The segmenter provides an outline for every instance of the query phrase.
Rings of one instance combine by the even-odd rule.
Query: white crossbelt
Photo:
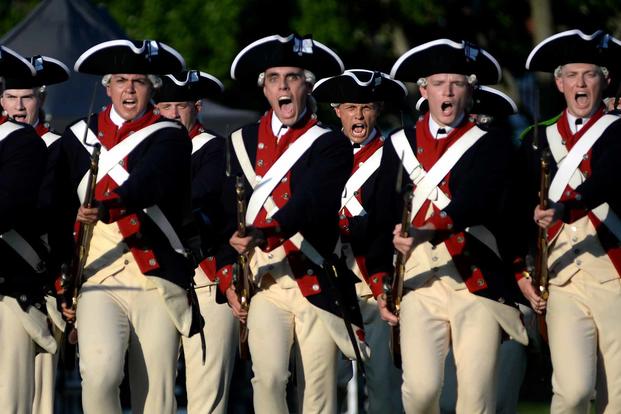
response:
[[[280,163],[279,170],[271,174],[271,178],[280,176],[280,178],[272,178],[274,185],[270,184],[272,189],[264,198],[262,193],[260,197],[264,200],[263,205],[259,206],[252,215],[248,214],[250,210],[250,202],[247,212],[246,219],[246,223],[252,225],[261,207],[264,207],[268,213],[268,217],[273,216],[279,209],[270,194],[280,180],[295,163],[318,137],[330,131],[315,125],[299,138],[287,149],[270,169],[266,175],[266,178],[282,158],[287,156],[287,162]],[[244,144],[241,130],[236,130],[231,137],[234,151],[246,178],[254,190],[260,182],[264,181],[256,175]],[[306,256],[315,264],[323,267],[324,259],[318,251],[298,232],[288,239]],[[301,140],[315,128],[319,128],[304,140],[305,150],[303,147],[293,148],[293,146]],[[253,192],[250,201],[251,203],[256,192]],[[295,151],[288,154],[292,149]]]
[[[129,178],[129,174],[125,168],[119,164],[126,156],[142,142],[157,131],[166,128],[174,128],[179,129],[182,127],[178,123],[165,121],[150,125],[134,133],[116,145],[109,151],[102,145],[101,149],[99,169],[97,179],[99,183],[107,174],[119,187]],[[186,256],[187,252],[171,224],[158,206],[154,205],[143,209],[143,210],[162,232],[166,237],[174,250],[178,253]],[[93,145],[97,143],[101,144],[90,128],[87,133],[87,138],[85,143],[79,137],[84,136],[84,129],[87,125],[83,120],[70,127],[75,136],[88,152],[92,153],[93,149]],[[78,193],[81,203],[84,201],[89,172],[87,171],[78,188]]]
[[[563,139],[558,130],[558,123],[546,127],[546,134],[550,149],[559,169],[553,179],[549,191],[549,198],[556,203],[562,196],[564,190],[569,185],[573,190],[583,183],[586,179],[579,169],[580,164],[584,157],[611,124],[619,119],[617,115],[604,115],[592,125],[589,129],[576,143],[569,152],[563,143]],[[621,220],[611,209],[608,203],[603,203],[590,211],[616,236],[617,240],[621,240]]]
[[[359,167],[351,176],[348,180],[345,186],[341,200],[341,209],[346,207],[353,216],[362,216],[366,215],[366,212],[361,204],[355,196],[357,190],[359,190],[363,185],[379,167],[381,160],[383,151],[383,147],[380,147],[365,161]]]
[[[192,145],[192,154],[196,153],[198,151],[206,144],[210,141],[217,137],[216,136],[208,133],[204,132],[200,134],[191,139]]]
[[[443,210],[452,200],[437,186],[450,171],[468,149],[472,147],[486,132],[475,126],[458,139],[433,166],[429,172],[425,171],[413,152],[403,129],[392,135],[391,140],[399,158],[402,159],[403,167],[416,187],[414,191],[410,219],[410,223],[428,198],[438,209]],[[491,232],[483,225],[475,225],[464,230],[473,236],[485,245],[499,257],[499,252],[495,238]]]
[[[47,147],[49,147],[62,136],[60,135],[49,131],[44,134],[41,137],[45,143]]]
[[[4,140],[6,138],[12,133],[24,127],[23,126],[12,122],[8,121],[0,125],[0,142]]]

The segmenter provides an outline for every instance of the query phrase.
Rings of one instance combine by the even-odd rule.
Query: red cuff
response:
[[[388,272],[379,272],[375,273],[368,278],[367,282],[372,292],[374,297],[377,297],[384,293],[384,279],[388,276]]]
[[[572,223],[580,219],[588,214],[589,210],[583,206],[582,195],[574,190],[570,188],[566,188],[566,190],[563,194],[560,201],[563,205],[565,209],[563,213],[562,220],[566,223]]]
[[[229,265],[226,265],[220,268],[216,273],[216,277],[218,281],[218,288],[222,294],[226,294],[226,290],[231,287],[233,274],[233,264]]]
[[[435,212],[426,220],[425,224],[430,223],[434,226],[436,230],[440,230],[451,231],[454,224],[452,219],[444,210],[439,212]]]
[[[265,244],[261,245],[260,247],[263,251],[268,252],[273,250],[278,247],[286,241],[286,239],[282,233],[280,226],[277,220],[273,219],[267,219],[256,228],[261,230],[265,238]]]
[[[339,224],[340,234],[344,236],[350,236],[351,233],[349,225],[349,218],[344,214],[343,214],[339,216]]]

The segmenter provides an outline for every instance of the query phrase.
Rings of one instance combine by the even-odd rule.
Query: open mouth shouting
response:
[[[443,115],[446,116],[451,116],[453,113],[454,104],[450,101],[445,101],[441,103],[441,110]]]
[[[362,123],[354,123],[351,128],[351,134],[352,138],[365,139],[368,133],[368,129],[366,124]]]
[[[27,123],[27,114],[25,113],[17,113],[19,114],[15,114],[12,116],[15,121],[23,123]]]
[[[588,107],[590,102],[588,94],[584,92],[577,92],[575,95],[575,100],[577,105],[582,108]]]
[[[295,109],[293,103],[293,102],[290,96],[282,96],[278,98],[278,102],[279,108],[281,113],[284,118],[290,118],[294,116],[295,114]]]

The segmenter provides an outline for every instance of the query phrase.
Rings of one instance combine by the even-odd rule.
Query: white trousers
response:
[[[584,271],[579,271],[563,286],[550,285],[550,295],[548,300],[546,320],[553,367],[552,383],[554,392],[550,413],[588,413],[590,400],[596,390],[596,413],[621,413],[621,281],[617,279],[605,283],[601,283]]]
[[[476,297],[467,290],[455,290],[446,283],[436,278],[431,278],[425,285],[407,293],[402,300],[400,317],[401,331],[401,348],[403,372],[402,398],[405,412],[411,414],[426,414],[439,413],[439,399],[444,379],[444,366],[448,350],[451,345],[456,359],[457,396],[456,409],[457,414],[495,413],[496,364],[501,335],[501,329],[494,317],[484,305],[477,301]]]
[[[205,321],[204,332],[206,343],[206,359],[203,365],[200,335],[196,334],[190,338],[182,337],[182,344],[185,357],[186,379],[186,386],[188,401],[188,414],[225,414],[227,410],[227,403],[230,384],[234,366],[239,334],[239,324],[227,304],[217,304],[215,300],[217,285],[203,285],[206,278],[200,267],[196,271],[195,280],[198,286],[196,290],[200,307],[201,313]]]
[[[125,354],[128,350],[132,413],[174,414],[176,410],[174,390],[180,336],[167,311],[161,295],[156,288],[149,288],[144,277],[121,272],[97,284],[86,282],[82,288],[77,309],[78,342],[80,355],[80,371],[82,378],[82,403],[85,414],[101,414],[121,413],[119,389],[123,376]]]
[[[336,369],[337,347],[313,307],[297,288],[284,289],[275,283],[258,292],[251,300],[248,322],[249,334],[249,348],[251,353],[254,376],[252,379],[254,408],[256,414],[288,414],[286,399],[286,386],[290,375],[289,368],[290,353],[295,339],[299,350],[300,364],[304,381],[303,396],[299,404],[299,414],[319,413],[334,413],[336,409]]]

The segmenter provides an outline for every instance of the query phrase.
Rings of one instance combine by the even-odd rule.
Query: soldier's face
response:
[[[189,101],[185,102],[161,102],[156,105],[161,115],[166,118],[176,120],[182,123],[188,131],[192,128],[197,116],[197,108],[194,102]]]
[[[0,99],[0,103],[9,117],[17,121],[31,125],[35,125],[38,120],[39,112],[43,102],[43,101],[37,87],[32,89],[8,89],[3,92]]]
[[[296,122],[306,106],[307,98],[311,91],[311,87],[305,80],[303,69],[295,67],[275,67],[266,70],[265,74],[263,90],[264,94],[277,117],[284,125],[291,126]]]
[[[560,74],[555,80],[558,90],[564,95],[567,106],[568,112],[576,117],[590,117],[602,102],[603,93],[607,86],[610,80],[604,77],[599,67],[593,64],[577,63],[571,63],[562,66]]]
[[[352,143],[361,143],[365,141],[373,130],[380,112],[380,105],[377,103],[366,103],[362,104],[356,103],[343,103],[334,109],[336,114],[340,119],[342,126],[342,132],[349,138]]]
[[[421,95],[428,100],[430,114],[434,121],[443,126],[449,126],[463,114],[464,114],[471,100],[472,89],[468,83],[465,75],[457,74],[435,74],[427,77],[428,85],[419,88]]]
[[[107,95],[111,98],[112,104],[117,113],[126,121],[131,121],[143,113],[147,107],[152,96],[153,88],[151,83],[146,75],[138,74],[112,74],[109,85],[106,87]]]

